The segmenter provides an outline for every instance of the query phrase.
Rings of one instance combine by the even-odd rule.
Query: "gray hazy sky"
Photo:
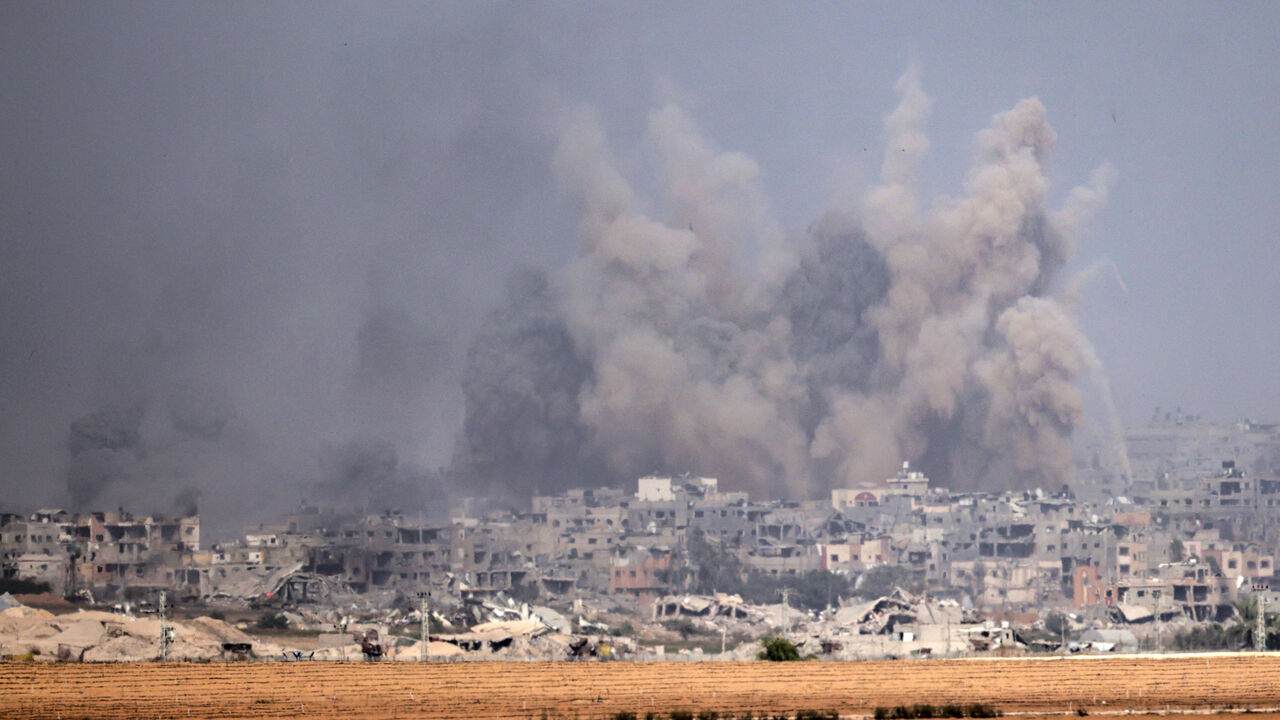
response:
[[[755,157],[774,213],[788,230],[803,231],[835,194],[875,180],[894,80],[913,59],[933,100],[925,195],[956,194],[974,151],[973,133],[1021,98],[1039,95],[1059,136],[1051,170],[1054,204],[1104,160],[1119,172],[1109,203],[1080,233],[1074,268],[1109,256],[1127,290],[1107,279],[1089,287],[1081,320],[1109,371],[1119,413],[1138,423],[1158,404],[1223,418],[1280,419],[1279,280],[1280,6],[1273,3],[357,3],[6,3],[0,7],[0,497],[35,503],[62,501],[69,422],[107,404],[137,402],[213,418],[239,452],[190,467],[154,467],[152,473],[193,474],[206,489],[228,478],[227,506],[257,496],[231,477],[302,479],[316,473],[313,451],[363,436],[386,438],[404,459],[427,466],[446,464],[461,418],[460,370],[473,330],[516,266],[558,267],[573,253],[576,218],[550,173],[554,118],[567,105],[595,105],[625,170],[645,176],[639,149],[647,111],[672,99],[682,104],[717,144]],[[156,429],[152,457],[189,440]]]

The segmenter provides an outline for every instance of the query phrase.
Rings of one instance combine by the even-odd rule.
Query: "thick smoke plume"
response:
[[[216,475],[223,468],[213,451],[226,434],[233,415],[222,403],[220,393],[192,383],[171,394],[163,404],[109,404],[72,422],[68,434],[67,492],[73,509],[99,507],[105,502],[117,502],[139,511],[187,515],[197,512],[203,484],[192,468],[202,467]]]
[[[368,438],[353,440],[336,447],[327,448],[322,454],[323,471],[320,479],[312,489],[312,499],[330,506],[361,509],[368,512],[378,512],[390,510],[419,510],[448,503],[449,498],[438,473],[414,466],[401,460],[393,443],[385,440]]]
[[[510,488],[572,485],[579,478],[608,478],[604,464],[593,454],[589,431],[581,418],[578,397],[590,377],[591,366],[577,353],[544,272],[524,268],[511,276],[503,302],[490,312],[469,353],[462,388],[468,402],[465,425],[454,454],[452,476],[468,483],[458,491],[476,497]]]
[[[82,506],[96,499],[107,487],[128,477],[132,468],[140,459],[142,408],[109,406],[95,413],[78,419],[71,424],[68,437],[69,465],[67,482],[72,504]]]
[[[1070,438],[1084,411],[1076,380],[1097,362],[1074,317],[1074,302],[1055,296],[1059,274],[1072,252],[1068,233],[1104,201],[1114,173],[1104,165],[1057,210],[1049,208],[1046,166],[1056,140],[1039,99],[1027,99],[995,117],[976,137],[977,156],[957,198],[919,199],[917,175],[929,145],[925,129],[931,104],[913,67],[896,84],[900,103],[885,119],[887,141],[880,182],[854,203],[831,207],[801,238],[787,237],[773,218],[753,159],[715,147],[680,108],[668,105],[650,114],[646,138],[663,195],[643,198],[616,165],[600,123],[589,108],[567,115],[554,161],[557,176],[580,208],[580,252],[569,266],[548,278],[521,276],[470,351],[465,386],[466,424],[455,454],[454,477],[522,495],[625,480],[645,472],[687,470],[720,476],[727,485],[770,495],[811,495],[831,487],[875,483],[908,459],[953,488],[1058,487],[1071,481]]]

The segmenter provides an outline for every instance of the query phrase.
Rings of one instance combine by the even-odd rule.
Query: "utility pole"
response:
[[[781,590],[782,598],[782,604],[780,607],[780,616],[779,618],[780,634],[784,633],[789,630],[789,624],[787,621],[787,611],[789,608],[789,600],[790,588],[784,588]]]
[[[427,592],[418,592],[417,594],[420,600],[420,617],[421,621],[420,630],[420,660],[426,663],[429,659],[429,606],[428,599],[431,593]]]
[[[1254,638],[1254,649],[1258,652],[1266,652],[1265,602],[1265,597],[1264,593],[1269,590],[1269,586],[1261,584],[1253,584],[1252,588],[1255,594],[1256,602],[1256,612]]]
[[[948,612],[946,616],[946,657],[951,657],[952,650],[951,639],[951,632],[950,613]]]
[[[159,597],[160,642],[160,660],[163,661],[167,660],[168,648],[170,637],[170,629],[166,623],[166,593],[160,590]]]
[[[68,567],[69,567],[67,581],[65,587],[66,591],[65,598],[76,598],[78,591],[78,587],[76,567],[76,563],[80,556],[80,551],[77,543],[72,543],[69,549],[68,556],[69,560]]]
[[[1162,635],[1161,631],[1162,627],[1161,601],[1162,595],[1160,590],[1154,591],[1156,604],[1154,621],[1156,633],[1156,645],[1154,649],[1156,652],[1160,652],[1162,648]]]

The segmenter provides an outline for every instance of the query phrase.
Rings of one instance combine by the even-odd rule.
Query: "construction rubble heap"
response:
[[[67,606],[63,615],[28,606],[7,595],[0,596],[0,658],[47,661],[148,661],[162,658],[177,661],[247,660],[298,661],[423,661],[614,659],[649,660],[752,660],[761,652],[763,638],[782,635],[804,655],[838,660],[1020,654],[1137,651],[1145,641],[1105,612],[1090,616],[1062,615],[1052,631],[1043,618],[1010,614],[1009,619],[992,619],[951,599],[912,594],[897,588],[873,600],[848,600],[822,611],[803,611],[783,602],[758,606],[731,594],[659,596],[645,616],[608,601],[607,597],[580,598],[561,610],[516,601],[503,595],[431,609],[426,646],[421,610],[372,611],[354,606],[311,605],[258,616],[258,624],[246,618],[235,624],[209,617],[164,619],[154,614],[140,616]],[[266,616],[280,623],[268,630],[260,622]]]

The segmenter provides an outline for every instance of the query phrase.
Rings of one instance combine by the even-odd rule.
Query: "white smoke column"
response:
[[[950,420],[966,392],[979,391],[986,401],[983,438],[989,457],[1001,458],[985,471],[1001,484],[1059,483],[1070,480],[1070,434],[1079,421],[1082,404],[1072,381],[1093,354],[1071,318],[1055,301],[1040,296],[1071,251],[1063,229],[1069,229],[1102,201],[1109,181],[1108,168],[1095,172],[1089,187],[1072,191],[1066,207],[1052,220],[1045,206],[1048,186],[1043,166],[1056,140],[1039,99],[1029,99],[994,117],[990,126],[978,134],[979,160],[967,177],[962,198],[939,201],[925,217],[915,217],[915,169],[926,146],[920,127],[930,107],[913,68],[898,82],[899,106],[886,120],[887,147],[881,185],[866,198],[867,228],[883,250],[893,279],[884,302],[868,311],[867,318],[877,328],[881,353],[870,395],[833,388],[832,415],[819,427],[810,450],[815,458],[839,458],[837,481],[855,485],[876,482],[904,459],[917,459],[929,448],[924,429],[932,419]]]
[[[933,102],[922,89],[919,64],[913,63],[894,85],[899,98],[898,106],[885,118],[887,141],[881,172],[881,185],[871,191],[866,200],[866,218],[869,234],[882,248],[899,239],[901,234],[918,231],[919,211],[917,193],[918,169],[930,145],[925,129]]]
[[[1104,162],[1092,171],[1086,184],[1075,188],[1069,193],[1061,209],[1053,213],[1053,224],[1067,237],[1081,224],[1091,218],[1106,202],[1111,188],[1117,179],[1117,172],[1111,164]]]
[[[1085,337],[1088,350],[1087,356],[1089,373],[1103,403],[1111,449],[1125,479],[1132,479],[1132,469],[1125,438],[1123,424],[1116,409],[1108,372]],[[1084,289],[1105,276],[1110,278],[1122,292],[1127,295],[1128,289],[1117,266],[1111,258],[1104,256],[1073,276],[1062,296],[1062,300],[1073,312],[1078,309]],[[1088,218],[1078,212],[1086,206],[1077,202],[1071,215],[1072,220],[1079,222]],[[1094,173],[1107,172],[1109,179],[1107,185],[1114,181],[1114,170],[1105,165]],[[1054,217],[1060,216],[1073,205],[1070,196],[1064,210]],[[1097,205],[1092,205],[1087,207],[1090,216]]]
[[[1071,477],[1070,433],[1083,416],[1083,397],[1073,381],[1087,365],[1097,364],[1091,349],[1062,306],[1050,299],[1026,296],[1000,314],[995,329],[1002,342],[974,364],[974,375],[986,390],[989,400],[984,435],[989,446],[1003,449],[996,462],[1005,465],[1000,474],[1027,478],[1026,485],[1065,481]]]
[[[794,252],[771,214],[756,163],[744,154],[717,150],[685,112],[670,104],[651,113],[646,137],[664,193],[655,206],[642,202],[612,161],[600,124],[588,109],[569,115],[554,161],[559,179],[582,202],[581,254],[556,280],[563,319],[575,353],[592,368],[578,395],[578,416],[591,444],[620,476],[653,470],[687,470],[724,476],[726,484],[770,495],[810,495],[815,487],[876,483],[905,461],[931,457],[968,474],[961,483],[1055,487],[1070,480],[1070,438],[1084,406],[1074,382],[1085,369],[1099,367],[1095,354],[1075,324],[1073,299],[1051,296],[1056,275],[1071,253],[1068,233],[1103,202],[1115,172],[1103,165],[1054,212],[1048,210],[1045,164],[1056,140],[1039,99],[1027,99],[995,117],[976,137],[977,157],[958,198],[939,198],[924,212],[919,201],[919,167],[930,144],[924,130],[932,106],[914,65],[897,81],[898,107],[885,117],[886,145],[880,184],[865,195],[859,207],[834,208],[814,226],[811,246]]]
[[[691,261],[713,283],[708,289],[709,300],[720,317],[739,319],[746,300],[741,294],[761,288],[751,271],[757,264],[778,277],[795,264],[786,250],[784,234],[772,214],[759,181],[760,169],[755,160],[740,152],[717,152],[702,135],[691,117],[676,105],[668,105],[650,114],[647,135],[654,152],[670,210],[669,224],[678,228],[689,228],[698,237],[698,252]],[[749,298],[757,303],[763,299],[757,292]]]
[[[672,214],[670,224],[645,215],[609,158],[598,123],[580,113],[562,137],[556,164],[561,176],[582,199],[584,253],[568,270],[563,283],[568,324],[580,348],[594,361],[595,379],[580,397],[582,415],[615,467],[651,469],[656,465],[732,475],[739,485],[774,494],[780,481],[797,493],[804,492],[807,441],[795,420],[796,407],[805,394],[787,350],[788,327],[784,320],[744,326],[752,283],[739,268],[743,245],[777,243],[780,234],[766,209],[755,163],[741,154],[716,152],[681,111],[669,106],[651,116],[649,139],[658,154]]]
[[[1117,412],[1108,373],[1090,345],[1090,353],[1087,358],[1090,375],[1102,399],[1108,425],[1107,429],[1111,440],[1111,449],[1115,456],[1125,480],[1131,480],[1133,475],[1122,423]]]

